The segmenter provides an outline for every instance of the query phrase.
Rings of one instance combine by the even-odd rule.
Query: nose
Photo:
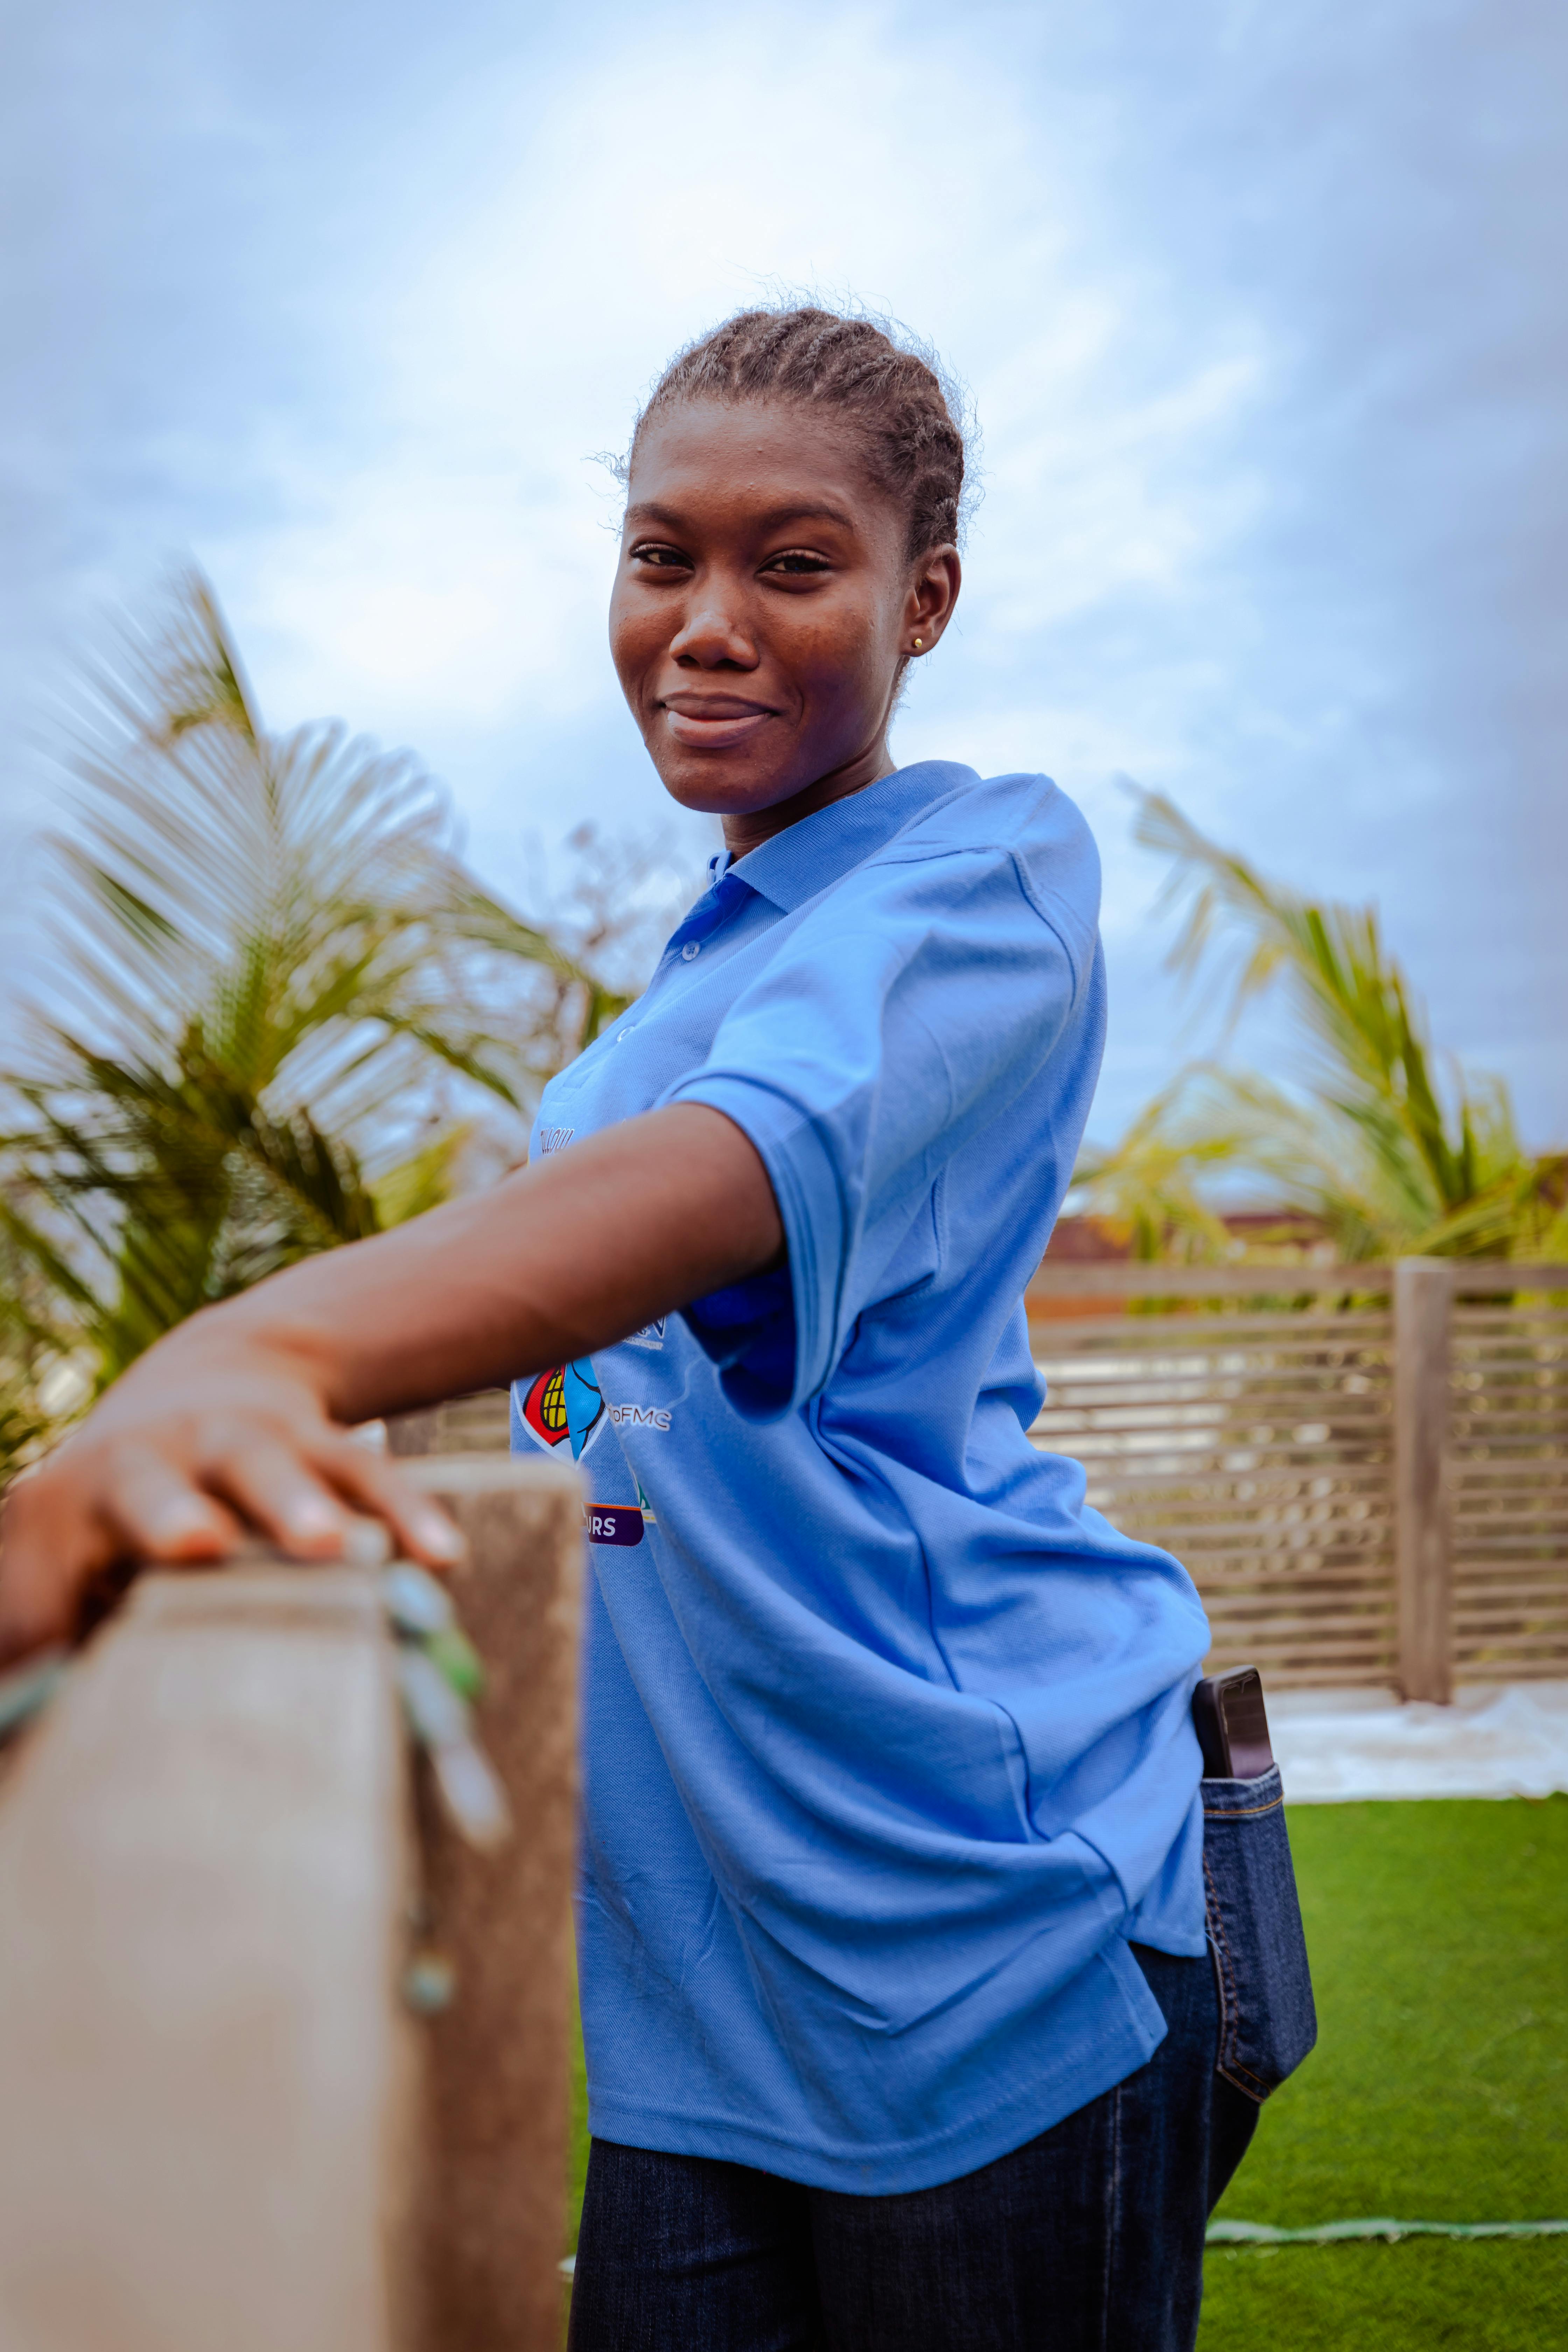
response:
[[[759,657],[755,646],[731,618],[717,607],[710,605],[691,614],[670,644],[670,655],[681,665],[705,670],[726,668],[749,670],[757,667]]]

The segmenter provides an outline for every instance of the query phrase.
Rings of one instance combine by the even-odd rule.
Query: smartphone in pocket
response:
[[[1254,1780],[1268,1772],[1274,1762],[1258,1669],[1242,1665],[1218,1676],[1201,1678],[1194,1693],[1193,1715],[1202,1750],[1205,1778]]]
[[[1291,2074],[1315,2044],[1317,2027],[1304,1933],[1290,1854],[1281,1778],[1273,1759],[1258,1670],[1246,1666],[1199,1682],[1194,1694],[1194,1717],[1202,1750],[1205,1923],[1215,1970],[1220,2015],[1218,2074],[1250,2098],[1260,2102]]]

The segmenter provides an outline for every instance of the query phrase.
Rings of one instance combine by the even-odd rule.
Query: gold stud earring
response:
[[[918,652],[923,649],[923,642],[921,638],[916,637],[913,642],[914,646],[914,650]]]

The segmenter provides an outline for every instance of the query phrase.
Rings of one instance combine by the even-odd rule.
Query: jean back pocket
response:
[[[1303,1929],[1286,1825],[1282,1785],[1278,1765],[1256,1780],[1203,1780],[1202,1790],[1206,1927],[1219,1987],[1220,2038],[1217,2071],[1235,2086],[1260,2103],[1291,2074],[1315,2045],[1317,2024]]]

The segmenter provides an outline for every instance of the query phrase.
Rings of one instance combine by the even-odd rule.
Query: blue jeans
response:
[[[1021,2148],[966,2177],[926,2190],[873,2198],[809,2188],[736,2164],[593,2142],[572,2305],[570,2352],[1186,2352],[1196,2337],[1205,2219],[1251,2139],[1258,2104],[1216,2073],[1221,2021],[1212,1963],[1132,1948],[1170,2029],[1150,2062],[1124,2081]]]

